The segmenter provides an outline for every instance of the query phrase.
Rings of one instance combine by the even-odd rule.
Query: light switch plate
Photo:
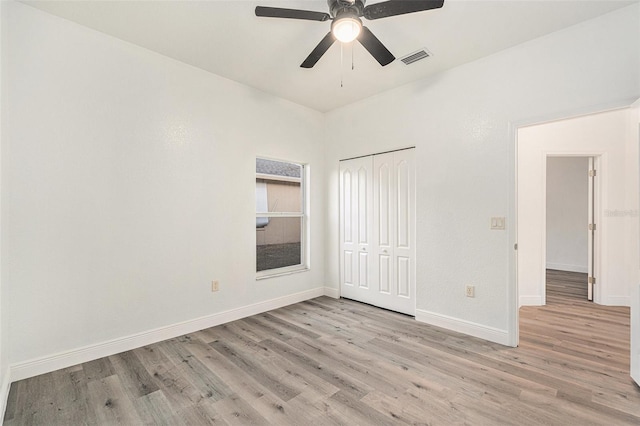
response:
[[[495,230],[504,230],[505,228],[506,218],[504,217],[493,217],[492,216],[491,221],[490,229]]]

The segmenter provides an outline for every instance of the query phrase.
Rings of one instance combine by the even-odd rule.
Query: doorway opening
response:
[[[593,301],[594,293],[596,230],[595,219],[596,189],[595,180],[597,175],[594,157],[574,156],[546,156],[546,214],[545,272],[543,304],[554,303],[570,303],[574,301]]]
[[[537,344],[541,351],[571,348],[572,353],[585,355],[589,360],[602,359],[604,368],[611,368],[613,359],[618,361],[617,370],[624,371],[630,364],[631,376],[639,383],[640,339],[635,339],[639,334],[634,329],[640,324],[637,307],[640,300],[637,259],[638,212],[638,164],[640,141],[638,103],[629,108],[624,107],[570,118],[514,126],[515,136],[515,220],[513,268],[511,272],[516,290],[509,295],[513,308],[510,312],[510,338],[514,346]],[[587,222],[588,235],[594,245],[593,255],[588,257],[587,277],[591,276],[593,302],[580,298],[568,303],[552,303],[552,296],[547,296],[547,289],[555,286],[547,280],[547,249],[547,166],[548,157],[592,157],[595,168],[591,189],[593,218]],[[584,275],[567,277],[561,274],[586,274],[582,272],[563,271],[559,274],[549,274],[549,280],[561,281],[562,291],[569,293],[570,281],[577,281],[578,294],[584,295]],[[567,294],[554,296],[558,302]]]

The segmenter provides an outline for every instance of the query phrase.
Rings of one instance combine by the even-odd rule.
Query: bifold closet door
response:
[[[415,206],[415,169],[413,157],[414,149],[409,149],[373,156],[374,192],[373,233],[372,240],[375,245],[372,251],[375,259],[373,264],[376,285],[375,300],[372,304],[411,315],[415,315],[415,244],[414,240]]]
[[[415,195],[415,167],[413,159],[414,149],[409,149],[341,162],[340,174],[341,202],[340,220],[341,224],[341,296],[411,315],[415,315]]]
[[[372,157],[364,157],[341,162],[340,173],[340,254],[341,296],[357,300],[368,302],[371,284],[372,257],[370,253],[372,229],[373,192],[372,183]]]

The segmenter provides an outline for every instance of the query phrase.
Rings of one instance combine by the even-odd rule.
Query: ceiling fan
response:
[[[383,66],[387,65],[395,60],[394,56],[362,22],[361,17],[371,20],[440,8],[443,6],[444,0],[389,0],[365,6],[366,0],[327,0],[330,13],[302,10],[257,6],[255,10],[255,16],[320,21],[332,20],[331,30],[319,43],[301,65],[302,68],[312,68],[333,44],[337,40],[347,43],[357,39],[370,54]]]

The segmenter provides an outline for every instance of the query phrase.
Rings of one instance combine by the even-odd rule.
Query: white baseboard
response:
[[[622,306],[629,307],[631,302],[630,297],[626,296],[607,296],[604,305],[607,306]]]
[[[324,295],[330,297],[337,299],[340,298],[340,294],[339,289],[325,286],[324,289]]]
[[[520,296],[519,299],[519,306],[541,306],[543,305],[541,296]]]
[[[555,270],[572,272],[587,273],[589,268],[585,265],[562,264],[558,263],[549,263],[546,264],[546,268]]]
[[[208,328],[307,300],[327,294],[325,286],[233,309],[132,335],[47,356],[11,365],[10,370],[10,378],[12,382],[35,376],[115,354]]]
[[[2,416],[1,418],[4,419],[6,411],[11,382],[10,372],[10,368],[8,368],[4,373],[3,379],[1,384],[0,393],[0,412]]]
[[[627,296],[607,296],[601,305],[606,306],[630,306],[630,298]],[[541,306],[543,305],[541,296],[520,296],[519,298],[520,306]]]
[[[417,321],[440,327],[504,345],[508,346],[510,342],[508,331],[486,326],[472,322],[451,317],[424,310],[416,309],[416,313],[415,317]]]

